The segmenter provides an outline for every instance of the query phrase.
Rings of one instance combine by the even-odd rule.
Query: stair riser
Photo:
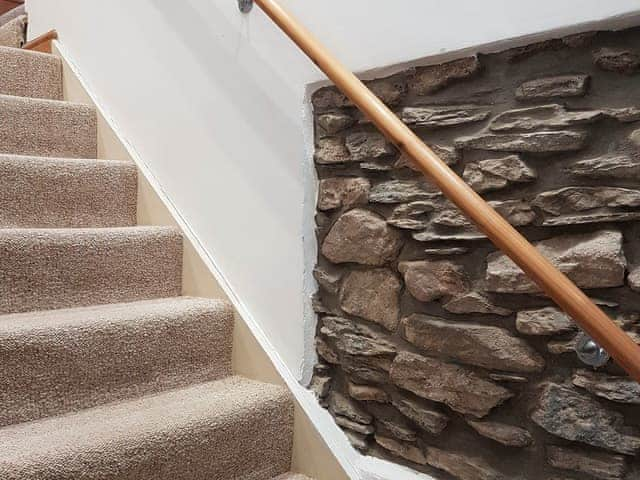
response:
[[[0,47],[0,86],[0,94],[16,96],[48,99],[55,100],[62,100],[63,96],[62,83],[62,66],[60,58],[48,54],[4,47]]]

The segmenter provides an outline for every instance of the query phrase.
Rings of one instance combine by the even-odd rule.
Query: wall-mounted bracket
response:
[[[238,6],[239,10],[243,13],[249,13],[252,9],[254,4],[253,0],[238,0]]]

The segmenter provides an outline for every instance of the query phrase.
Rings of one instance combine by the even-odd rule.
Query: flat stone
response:
[[[331,389],[332,379],[330,376],[320,375],[314,375],[308,388],[315,393],[318,399],[324,399],[329,393]]]
[[[325,340],[320,337],[316,337],[315,342],[316,350],[319,356],[324,360],[329,363],[334,364],[340,364],[340,359],[337,353]]]
[[[359,405],[348,397],[334,390],[330,393],[329,402],[329,411],[335,416],[340,416],[357,423],[367,425],[371,424],[374,418]]]
[[[347,389],[350,396],[355,399],[361,401],[371,401],[385,403],[389,401],[389,396],[384,390],[378,387],[370,385],[360,385],[352,382],[348,382]]]
[[[597,35],[597,32],[592,31],[586,32],[569,35],[560,40],[567,46],[571,48],[577,48],[589,46]]]
[[[501,373],[494,373],[489,373],[489,378],[498,382],[513,383],[528,383],[529,379],[526,377],[518,375]]]
[[[558,76],[546,77],[525,82],[518,87],[515,92],[516,98],[521,100],[538,99],[543,99],[559,97],[582,97],[588,92],[590,76],[586,75],[560,75]]]
[[[334,417],[336,424],[343,428],[362,435],[372,435],[375,431],[375,427],[372,425],[363,424],[352,421],[345,417],[339,415]]]
[[[401,110],[401,120],[406,124],[417,127],[430,127],[434,128],[441,127],[457,126],[482,121],[489,117],[491,111],[488,107],[475,105],[456,105],[452,106],[426,106],[406,107]]]
[[[506,131],[523,130],[550,129],[567,127],[591,123],[600,119],[604,116],[603,112],[598,110],[584,111],[567,111],[564,106],[557,104],[551,104],[506,111],[494,117],[489,126],[490,130],[499,132]]]
[[[469,229],[452,232],[444,231],[440,231],[434,226],[430,226],[424,230],[412,233],[411,237],[417,241],[424,242],[456,241],[465,241],[480,240],[487,239],[485,235],[474,227]]]
[[[365,162],[359,164],[360,169],[364,171],[375,172],[387,172],[392,171],[395,167],[392,161],[392,157],[387,157],[380,160],[376,160]]]
[[[640,55],[638,52],[625,49],[611,48],[600,48],[593,52],[593,60],[596,65],[603,70],[615,72],[628,75],[633,74],[640,71]]]
[[[565,386],[549,383],[543,387],[534,410],[530,413],[532,420],[542,428],[552,434],[567,440],[578,442],[624,454],[633,455],[637,454],[640,449],[640,437],[631,433],[635,430],[623,426],[624,416],[620,413],[607,409],[592,397]]]
[[[392,399],[392,404],[397,410],[424,430],[434,435],[439,435],[446,427],[449,421],[448,416],[417,401],[404,397],[397,396]]]
[[[485,133],[474,136],[462,137],[455,141],[455,147],[462,148],[495,151],[537,153],[543,154],[576,151],[585,147],[588,135],[584,132],[565,130],[558,131],[545,131],[529,132],[516,134],[512,133],[498,134]]]
[[[460,160],[461,156],[459,151],[454,147],[436,144],[429,144],[429,148],[447,165],[454,165]],[[395,165],[396,168],[401,168],[405,167],[415,171],[420,171],[420,169],[415,166],[414,162],[405,155],[403,153],[398,159]]]
[[[547,349],[551,354],[558,355],[569,353],[575,353],[575,349],[577,341],[577,337],[573,337],[567,340],[554,340],[547,343]]]
[[[394,76],[392,77],[372,80],[364,82],[369,89],[382,101],[389,106],[394,106],[401,102],[407,92],[407,83],[403,76]]]
[[[422,251],[427,255],[440,256],[462,255],[469,252],[469,249],[465,247],[443,247],[441,248],[427,248]]]
[[[608,108],[602,109],[603,113],[608,117],[613,118],[619,121],[624,123],[640,121],[640,107],[623,107],[621,108]]]
[[[418,201],[397,205],[386,220],[389,224],[397,228],[412,230],[418,230],[426,228],[430,223],[426,215],[434,210],[438,203],[431,201]]]
[[[375,423],[376,427],[376,432],[384,436],[407,442],[415,442],[417,439],[417,431],[409,425],[405,418],[389,407],[389,409],[376,409],[377,405],[372,405],[374,412],[373,414],[376,419]]]
[[[554,50],[558,50],[564,47],[564,43],[558,39],[551,39],[533,43],[519,47],[512,48],[504,52],[508,62],[513,63],[517,62],[546,51]]]
[[[603,211],[597,212],[589,212],[581,214],[568,214],[555,217],[548,217],[543,220],[541,226],[554,226],[573,225],[595,223],[627,222],[640,220],[640,211],[637,212]]]
[[[351,161],[352,159],[342,138],[338,137],[326,137],[317,140],[314,156],[314,159],[317,164],[326,165],[340,164]]]
[[[357,132],[347,136],[345,142],[346,147],[349,152],[351,157],[351,161],[358,162],[379,158],[391,155],[395,153],[395,149],[386,139],[382,134],[375,132]]]
[[[414,76],[408,80],[409,89],[413,94],[420,95],[426,95],[434,93],[457,81],[463,80],[471,77],[479,72],[481,68],[480,62],[477,57],[468,57],[441,64],[417,68]]]
[[[587,370],[577,370],[572,377],[572,383],[576,386],[584,389],[599,397],[615,402],[640,405],[640,384],[636,382],[628,377],[615,376],[604,373],[600,373]]]
[[[640,160],[624,154],[608,154],[600,157],[592,158],[576,162],[565,169],[566,172],[574,176],[599,179],[602,178],[640,180]]]
[[[317,119],[318,125],[328,134],[332,135],[344,130],[354,124],[355,120],[351,116],[341,112],[329,112],[324,114],[319,115]]]
[[[376,356],[394,355],[396,352],[396,347],[385,335],[367,326],[346,318],[334,316],[327,316],[322,319],[322,325],[320,332],[327,337],[333,340],[336,348],[341,352],[349,355]]]
[[[629,286],[633,291],[640,292],[640,266],[635,266],[631,268],[627,277],[627,282]]]
[[[391,363],[386,357],[370,357],[343,355],[341,367],[346,374],[355,381],[368,384],[371,383],[381,385],[387,384],[389,380],[388,373]]]
[[[640,147],[640,129],[636,129],[638,130],[634,130],[629,136],[629,140],[633,143],[632,144],[638,147]]]
[[[362,209],[353,209],[341,215],[329,231],[322,244],[321,252],[327,259],[336,264],[345,263],[357,263],[365,265],[381,266],[395,259],[399,253],[402,243],[400,234],[386,223],[385,219],[370,211]]]
[[[575,331],[577,327],[570,317],[560,310],[553,307],[546,307],[541,309],[518,311],[516,318],[516,329],[521,333],[528,335],[553,335]]]
[[[486,416],[491,410],[513,396],[510,391],[490,381],[484,379],[469,369],[433,358],[425,357],[408,352],[402,352],[397,355],[392,364],[389,376],[395,385],[426,399],[445,404],[457,412],[479,418]]]
[[[399,298],[401,286],[401,282],[391,270],[383,269],[374,269],[376,270],[353,271],[348,274],[343,283],[340,294],[340,306],[345,312],[379,324],[392,332],[397,327],[399,311]]]
[[[320,286],[322,288],[328,292],[334,294],[338,293],[342,276],[342,272],[338,270],[330,269],[319,266],[316,266],[313,271],[313,276]]]
[[[503,328],[466,322],[455,322],[436,317],[419,314],[413,314],[401,320],[401,330],[403,338],[429,354],[453,359],[466,364],[512,372],[538,372],[543,370],[545,365],[544,359],[530,346],[522,339],[513,335],[507,330]]]
[[[613,455],[602,452],[584,451],[571,448],[567,448],[554,446],[547,446],[547,460],[550,465],[556,468],[589,475],[598,479],[605,480],[620,480],[624,478],[627,470],[626,459],[620,455]]]
[[[359,177],[335,177],[320,180],[318,192],[318,209],[323,211],[332,210],[338,208],[348,208],[359,205],[366,205],[368,201],[368,197],[370,189],[370,184],[369,180]]]
[[[469,292],[455,297],[443,304],[443,308],[451,313],[462,314],[472,313],[489,314],[493,314],[503,316],[507,316],[513,313],[511,310],[494,305],[486,296],[479,292]]]
[[[442,210],[435,214],[432,219],[432,223],[443,226],[452,227],[471,227],[472,225],[471,221],[460,210],[454,209],[448,210]]]
[[[345,434],[353,447],[360,452],[364,453],[368,450],[369,446],[368,439],[367,435],[360,434],[356,432],[353,432],[349,430],[345,430]]]
[[[489,205],[491,206],[511,224],[515,226],[522,226],[531,225],[536,218],[536,214],[529,203],[523,200],[507,200],[503,201],[488,201]]]
[[[482,458],[476,457],[467,453],[463,454],[459,454],[448,452],[432,447],[428,447],[426,453],[426,461],[431,466],[444,471],[448,473],[457,479],[462,480],[506,480],[506,478],[483,460]]]
[[[380,446],[394,454],[411,462],[421,465],[426,465],[426,459],[421,449],[414,445],[409,443],[399,441],[392,438],[376,434],[375,439]]]
[[[489,421],[479,421],[467,420],[467,423],[480,435],[493,440],[505,446],[522,448],[532,444],[532,437],[529,431],[525,429],[502,423]]]
[[[534,181],[537,177],[537,173],[520,159],[519,155],[511,155],[506,157],[493,159],[489,159],[467,164],[463,173],[463,179],[476,191],[480,193],[488,191],[501,189],[515,183],[528,183]]]
[[[319,110],[335,109],[352,106],[352,102],[342,93],[335,87],[323,87],[312,94],[312,103],[315,108]]]
[[[319,314],[325,314],[332,313],[332,310],[325,305],[323,301],[319,291],[313,294],[311,298],[313,311]]]
[[[371,190],[369,196],[369,202],[374,203],[391,204],[434,199],[440,196],[435,186],[425,180],[392,180],[376,184]]]
[[[406,287],[413,297],[422,302],[427,302],[445,296],[455,296],[467,291],[467,279],[464,271],[461,266],[446,260],[437,261],[425,260],[415,261],[401,262],[398,267],[399,271],[403,274]]]
[[[601,230],[592,233],[560,236],[534,243],[542,255],[551,261],[553,265],[568,276],[579,288],[606,288],[624,285],[624,276],[627,263],[622,250],[622,233],[612,230]],[[486,286],[487,291],[507,293],[537,293],[541,291],[513,261],[500,252],[493,252],[487,257]]]

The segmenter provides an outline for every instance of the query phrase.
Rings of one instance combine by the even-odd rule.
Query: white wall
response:
[[[310,352],[313,325],[305,321],[306,290],[304,272],[313,261],[312,212],[313,196],[305,88],[323,77],[258,9],[243,17],[236,9],[236,0],[26,0],[31,17],[30,37],[55,27],[67,52],[79,67],[87,83],[190,226],[248,312],[254,317],[293,374],[299,379],[309,375],[304,351]],[[638,0],[541,0],[526,2],[507,0],[449,0],[282,0],[353,70],[360,71],[497,41],[629,13],[639,7]]]

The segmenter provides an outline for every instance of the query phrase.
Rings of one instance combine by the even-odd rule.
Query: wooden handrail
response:
[[[51,30],[25,43],[22,48],[24,49],[42,52],[47,53],[52,53],[52,49],[51,42],[57,39],[58,35],[56,30]]]
[[[438,186],[445,196],[462,210],[486,235],[494,244],[508,256],[600,345],[605,348],[614,359],[631,377],[640,383],[640,347],[598,307],[566,276],[557,269],[530,243],[452,170],[407,126],[352,73],[347,69],[299,22],[274,0],[254,0],[257,4],[376,126],[399,150],[412,159],[424,174]]]

